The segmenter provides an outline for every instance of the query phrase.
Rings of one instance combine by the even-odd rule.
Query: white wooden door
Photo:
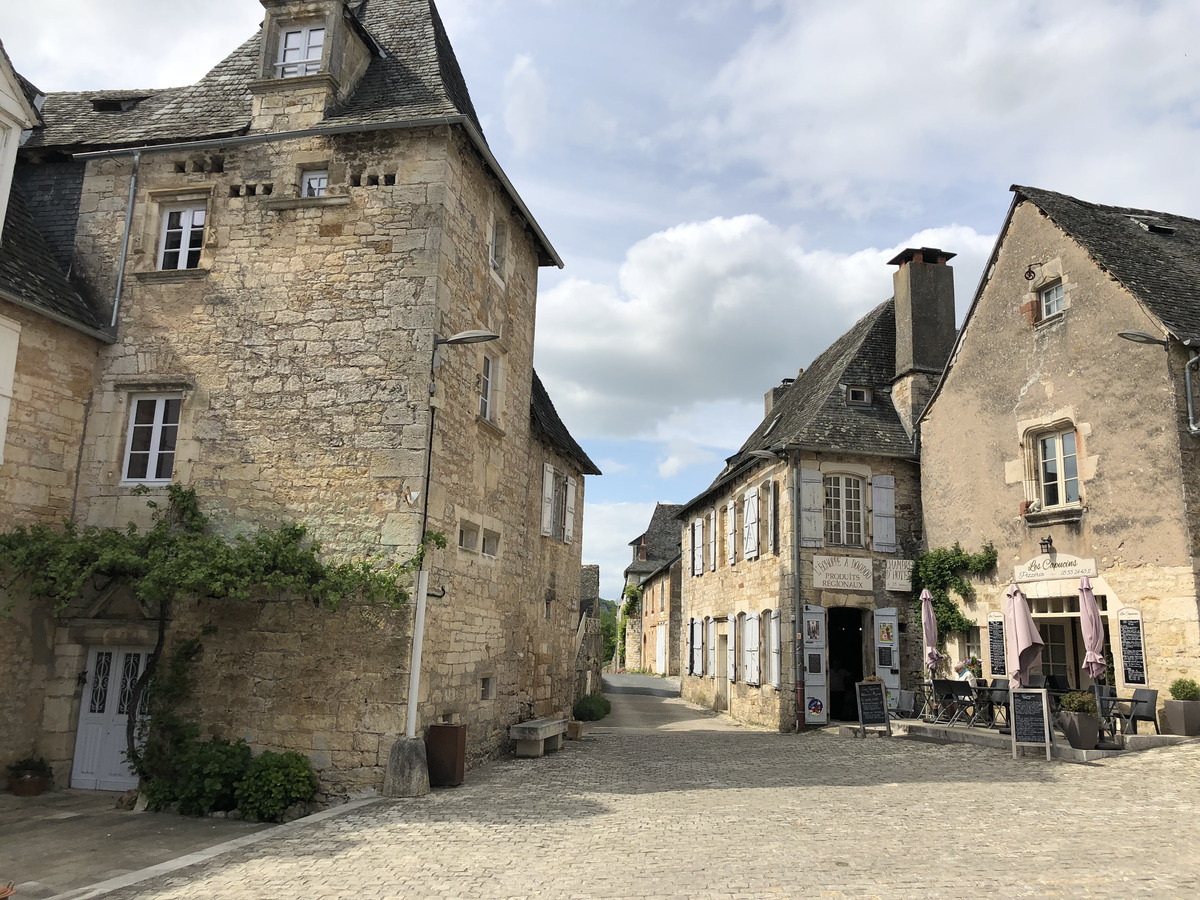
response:
[[[893,607],[876,610],[874,614],[874,635],[875,675],[882,679],[886,689],[889,707],[894,708],[898,704],[900,687],[898,609]]]
[[[826,610],[819,606],[805,604],[803,611],[804,694],[804,720],[806,724],[824,724],[828,722],[828,707]]]
[[[667,647],[668,627],[665,625],[659,625],[656,629],[656,643],[655,674],[666,674],[667,668],[666,657],[667,659]]]
[[[143,648],[97,647],[89,651],[86,683],[81,701],[70,787],[117,791],[136,787],[139,779],[125,760],[127,716],[134,684],[141,673],[151,650]]]

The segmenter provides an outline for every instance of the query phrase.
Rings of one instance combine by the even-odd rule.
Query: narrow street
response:
[[[378,801],[321,822],[271,835],[260,842],[107,896],[164,900],[227,898],[678,898],[838,897],[843,898],[1075,897],[1190,897],[1200,892],[1200,856],[1193,845],[1200,826],[1194,774],[1200,764],[1200,742],[1087,765],[1011,758],[1003,752],[894,739],[848,739],[821,732],[790,736],[753,729],[690,707],[674,696],[672,681],[642,676],[606,676],[613,713],[560,751],[537,761],[506,758],[468,773],[467,784],[417,800]]]

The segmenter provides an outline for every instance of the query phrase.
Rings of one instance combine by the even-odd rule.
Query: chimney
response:
[[[892,399],[911,438],[916,420],[922,412],[950,355],[956,336],[953,279],[953,269],[947,264],[956,254],[934,248],[907,248],[888,263],[899,267],[893,276],[896,331],[895,351],[896,355]]]
[[[787,389],[796,380],[791,378],[783,378],[781,384],[770,389],[764,394],[764,417],[770,415],[775,404]]]

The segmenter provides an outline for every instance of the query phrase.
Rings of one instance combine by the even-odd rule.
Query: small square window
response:
[[[495,678],[488,676],[481,678],[480,700],[495,700]]]
[[[276,69],[280,78],[289,78],[315,74],[319,71],[322,57],[325,30],[323,25],[285,29],[281,37],[279,55]]]
[[[303,173],[301,179],[301,198],[316,198],[326,196],[328,174],[327,170],[312,170]]]
[[[127,483],[167,483],[171,481],[176,447],[182,395],[178,394],[134,396],[131,400],[131,405],[123,479]]]
[[[482,538],[482,552],[484,556],[495,558],[498,554],[499,538],[499,534],[488,530],[484,530]]]
[[[458,545],[461,550],[474,551],[478,548],[479,534],[479,530],[477,525],[465,521],[460,523]]]
[[[204,203],[194,205],[171,207],[164,210],[158,265],[159,270],[177,270],[198,268],[203,244],[206,210]]]
[[[1063,286],[1061,282],[1039,291],[1040,307],[1040,318],[1044,320],[1062,312],[1064,307],[1064,301]]]
[[[846,399],[847,405],[860,406],[869,406],[871,403],[871,392],[869,388],[860,386],[852,386],[847,389]]]

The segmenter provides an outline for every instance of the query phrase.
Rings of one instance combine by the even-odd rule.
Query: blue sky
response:
[[[438,3],[493,151],[566,262],[565,270],[542,269],[535,363],[565,422],[606,474],[588,481],[583,560],[602,564],[602,595],[617,596],[630,540],[644,529],[655,501],[682,502],[700,491],[761,418],[763,392],[810,361],[855,320],[891,294],[890,256],[905,246],[932,244],[954,252],[959,312],[965,310],[1009,204],[1011,183],[1033,184],[1092,201],[1200,214],[1200,50],[1200,3],[1091,0],[960,2],[956,0],[840,0],[836,3],[735,0],[442,0]],[[18,68],[45,90],[162,86],[193,81],[253,31],[263,14],[258,0],[85,0],[46,0],[0,7],[0,36]]]

